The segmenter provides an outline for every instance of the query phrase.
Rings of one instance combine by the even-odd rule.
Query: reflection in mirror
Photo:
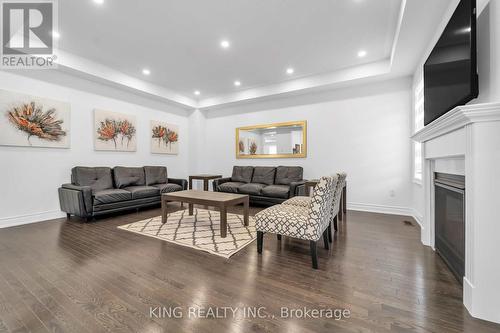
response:
[[[295,122],[253,126],[238,128],[236,133],[237,145],[237,158],[259,158],[302,157],[306,157],[306,121]]]

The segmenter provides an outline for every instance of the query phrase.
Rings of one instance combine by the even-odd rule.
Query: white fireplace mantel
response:
[[[422,224],[422,242],[434,248],[434,176],[437,166],[459,165],[464,167],[452,173],[465,174],[466,190],[465,200],[466,214],[465,240],[466,244],[465,275],[463,280],[464,292],[463,296],[464,304],[473,317],[500,323],[500,261],[498,257],[500,253],[500,103],[488,103],[457,107],[414,134],[411,139],[423,143],[423,192],[425,208]]]
[[[500,121],[500,103],[487,103],[483,104],[479,104],[462,106],[457,107],[423,128],[412,136],[412,139],[418,142],[425,142],[448,133],[465,127],[466,125],[479,122],[485,122]]]

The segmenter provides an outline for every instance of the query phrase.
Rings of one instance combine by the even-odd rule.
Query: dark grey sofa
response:
[[[294,196],[304,194],[304,187],[305,181],[303,178],[303,168],[299,166],[280,166],[276,167],[246,166],[234,166],[231,177],[224,178],[213,180],[213,191],[233,193],[246,194],[250,195],[250,202],[256,204],[272,205],[281,203]]]
[[[61,210],[67,213],[68,218],[73,215],[89,219],[95,216],[103,214],[156,205],[160,203],[161,193],[187,190],[187,180],[168,178],[166,167],[156,166],[134,167],[122,167],[118,166],[112,169],[108,167],[84,167],[78,166],[71,169],[71,184],[64,184],[58,189]]]

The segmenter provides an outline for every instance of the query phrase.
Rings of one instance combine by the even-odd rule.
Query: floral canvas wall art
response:
[[[94,144],[95,150],[116,151],[136,151],[137,144],[136,129],[137,128],[135,116],[103,110],[95,109],[94,112]]]
[[[70,129],[70,104],[63,102],[4,90],[0,90],[0,111],[1,115],[0,124],[0,145],[36,147],[59,148],[70,148],[70,143],[69,131]]]
[[[170,124],[163,122],[155,121],[151,121],[151,152],[161,154],[178,154],[179,148],[179,129],[177,125]]]

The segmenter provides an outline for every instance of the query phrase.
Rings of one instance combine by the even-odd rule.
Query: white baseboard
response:
[[[412,216],[412,209],[407,207],[371,204],[359,203],[348,203],[346,207],[350,210],[357,211],[370,212],[386,214],[397,215]]]
[[[464,276],[463,279],[463,303],[466,308],[471,315],[473,316],[472,305],[472,296],[474,287],[470,281]]]
[[[53,210],[55,211],[50,211],[38,213],[29,214],[16,216],[12,217],[0,218],[0,229],[15,226],[27,224],[32,223],[42,222],[48,220],[59,218],[66,216],[65,213],[58,210]]]
[[[419,225],[422,230],[423,230],[423,216],[416,210],[412,208],[411,211],[411,215]]]
[[[484,297],[481,292],[477,289],[475,285],[470,282],[470,280],[465,277],[463,279],[463,303],[470,315],[475,318],[495,323],[500,324],[500,313],[498,310],[498,300],[493,297]]]

